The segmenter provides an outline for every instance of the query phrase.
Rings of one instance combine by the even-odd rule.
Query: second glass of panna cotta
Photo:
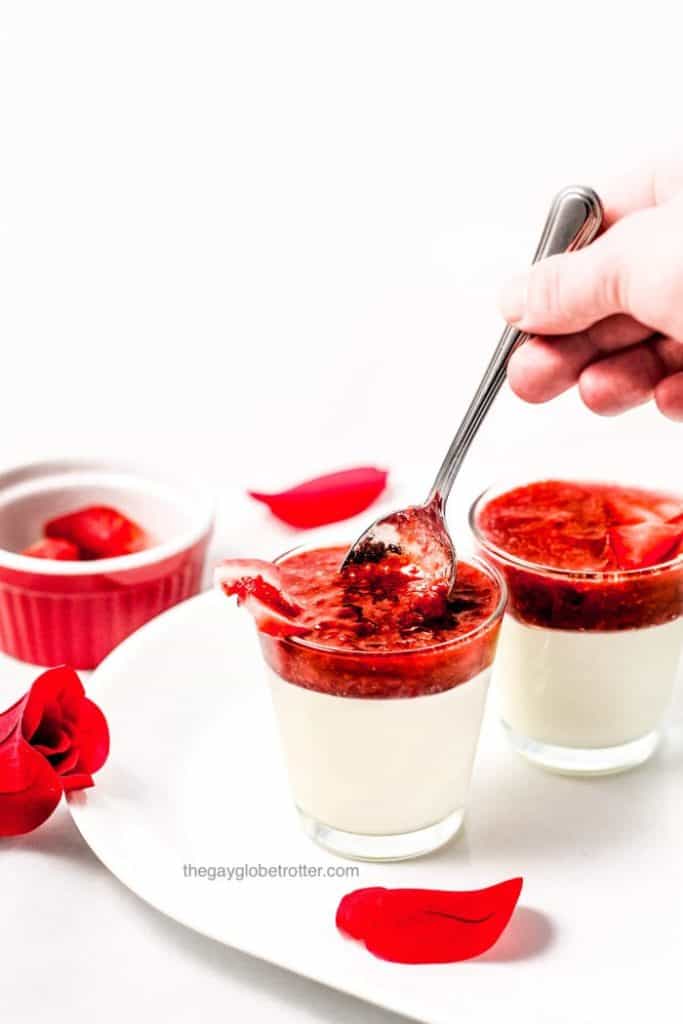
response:
[[[604,774],[633,767],[648,759],[658,744],[662,722],[671,699],[683,642],[683,498],[658,491],[590,481],[548,480],[485,491],[471,509],[471,526],[483,553],[506,577],[510,598],[502,632],[494,682],[502,719],[514,748],[531,760],[553,771],[582,774]]]
[[[418,856],[443,844],[459,830],[462,820],[506,595],[505,584],[498,571],[478,559],[459,563],[456,589],[448,602],[444,593],[416,584],[410,569],[393,558],[339,572],[345,547],[292,550],[276,562],[289,598],[303,609],[303,618],[314,625],[306,635],[282,637],[259,632],[294,797],[304,829],[314,840],[339,854],[362,859],[392,860]]]

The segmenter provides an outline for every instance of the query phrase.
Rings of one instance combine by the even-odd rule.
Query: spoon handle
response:
[[[505,380],[508,361],[513,352],[528,338],[527,334],[511,326],[506,326],[477,391],[454,438],[430,491],[427,501],[437,500],[443,510],[463,460],[482,422]],[[581,186],[569,186],[558,193],[553,202],[534,257],[534,263],[553,255],[583,248],[593,240],[601,226],[603,214],[601,200],[592,189]]]

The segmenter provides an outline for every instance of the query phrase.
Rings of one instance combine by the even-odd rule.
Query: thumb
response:
[[[507,321],[527,332],[542,334],[567,334],[581,331],[598,321],[614,314],[625,312],[623,297],[626,267],[630,250],[630,226],[624,219],[586,248],[577,252],[552,256],[534,265],[528,272],[513,279],[504,287],[500,299],[501,312]]]

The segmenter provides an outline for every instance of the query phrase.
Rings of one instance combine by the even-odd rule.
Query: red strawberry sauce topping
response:
[[[683,615],[683,499],[664,493],[604,484],[548,480],[525,485],[492,498],[476,514],[475,528],[488,555],[506,576],[510,592],[509,611],[522,622],[554,628],[586,630],[619,630],[663,623]],[[531,564],[521,567],[514,558]],[[501,552],[513,557],[509,562]]]
[[[279,565],[288,595],[303,608],[303,619],[310,627],[308,638],[321,645],[352,650],[393,651],[430,646],[463,636],[491,615],[498,603],[499,593],[495,581],[481,570],[464,562],[459,563],[455,592],[448,600],[445,584],[425,580],[417,567],[401,554],[391,553],[380,561],[348,566],[342,573],[339,569],[345,554],[345,547],[332,547],[296,553]]]
[[[448,689],[482,671],[492,661],[500,620],[496,613],[501,599],[499,583],[484,570],[460,561],[454,593],[448,598],[445,585],[426,580],[403,554],[391,554],[380,561],[353,565],[339,571],[346,549],[342,546],[297,552],[274,566],[268,563],[226,562],[217,571],[216,578],[227,594],[235,594],[255,618],[266,659],[276,672],[289,681],[311,689],[346,696],[369,697],[413,696]]]

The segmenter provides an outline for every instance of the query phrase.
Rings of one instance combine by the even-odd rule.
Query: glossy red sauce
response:
[[[452,640],[471,632],[492,614],[498,602],[499,592],[494,580],[480,569],[463,562],[459,563],[455,589],[451,598],[447,599],[445,583],[434,584],[423,576],[417,566],[401,554],[389,553],[380,561],[348,566],[343,572],[339,571],[346,549],[340,546],[297,553],[280,564],[287,595],[303,609],[297,622],[311,626],[306,639],[330,647],[371,651],[391,651],[430,646]]]
[[[500,620],[490,621],[500,601],[500,589],[493,578],[477,567],[460,561],[454,594],[447,599],[445,585],[429,583],[404,556],[392,554],[375,563],[349,566],[343,573],[339,571],[346,548],[332,547],[297,553],[279,564],[287,597],[302,610],[294,621],[308,630],[301,639],[259,633],[266,658],[276,672],[289,681],[311,689],[348,696],[373,697],[412,696],[443,691],[474,676],[492,662]]]
[[[683,500],[669,494],[605,484],[551,480],[532,483],[504,493],[488,502],[478,513],[476,525],[483,540],[508,554],[531,564],[525,568],[486,548],[488,554],[505,574],[510,592],[509,611],[522,622],[554,628],[585,630],[618,630],[665,623],[683,614],[683,540]]]

